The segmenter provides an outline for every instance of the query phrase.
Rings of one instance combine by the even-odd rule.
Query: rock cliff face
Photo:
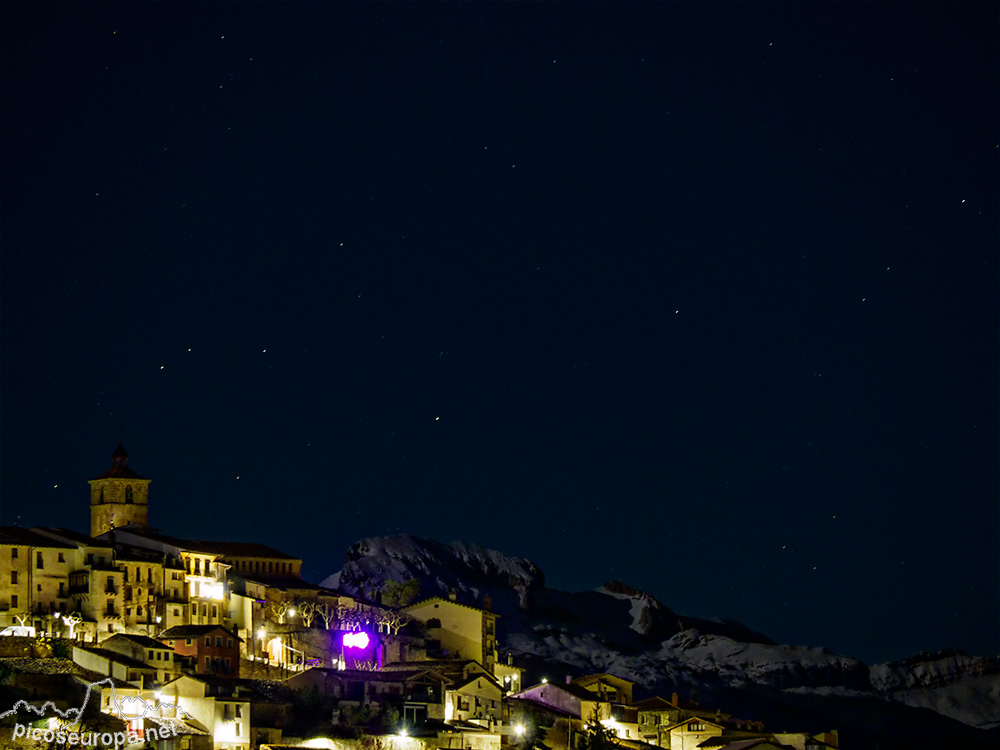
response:
[[[488,595],[492,609],[500,615],[498,636],[501,651],[513,653],[515,662],[529,667],[528,681],[542,676],[607,671],[635,681],[650,694],[674,691],[773,723],[811,716],[816,725],[804,728],[814,731],[858,723],[857,746],[865,746],[865,729],[872,726],[871,714],[887,717],[879,740],[884,748],[894,745],[889,733],[903,737],[914,725],[937,734],[1000,726],[1000,661],[973,657],[954,651],[920,654],[904,661],[871,666],[822,648],[781,645],[733,620],[681,616],[649,594],[616,580],[589,591],[569,592],[546,588],[542,571],[530,561],[464,542],[445,544],[405,535],[361,540],[349,550],[342,570],[323,581],[325,585],[373,597],[385,581],[421,580],[420,597],[456,593],[459,601],[480,605]],[[974,732],[962,740],[976,745],[982,734]],[[906,706],[937,712],[914,711]]]
[[[529,607],[530,591],[545,589],[544,578],[540,569],[527,559],[510,557],[474,544],[459,542],[448,544],[420,539],[408,534],[389,537],[363,539],[349,548],[342,570],[323,581],[323,585],[337,587],[354,594],[374,594],[387,579],[402,582],[413,578],[421,581],[421,596],[445,595],[454,590],[463,600],[480,603],[485,595],[495,597],[500,592],[506,592],[500,597],[507,608],[515,601],[515,609]]]

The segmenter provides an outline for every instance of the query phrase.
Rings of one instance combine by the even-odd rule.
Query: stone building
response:
[[[148,488],[150,480],[137,474],[128,466],[129,456],[120,442],[117,448],[112,455],[112,467],[101,475],[89,481],[91,498],[90,503],[91,513],[90,536],[96,537],[114,528],[133,524],[148,525]]]

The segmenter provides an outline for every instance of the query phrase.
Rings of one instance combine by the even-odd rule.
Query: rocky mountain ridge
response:
[[[836,726],[858,725],[856,747],[877,742],[884,748],[915,731],[914,737],[967,735],[964,742],[1000,742],[1000,661],[954,651],[920,654],[899,662],[871,665],[821,648],[781,645],[734,620],[679,615],[649,594],[614,580],[590,591],[568,592],[546,588],[543,572],[532,562],[462,541],[449,544],[404,535],[361,540],[349,549],[342,569],[322,583],[356,594],[374,595],[385,581],[421,580],[421,597],[455,593],[459,601],[481,606],[485,596],[498,614],[499,647],[528,669],[528,684],[541,676],[606,671],[633,680],[650,694],[678,692],[705,705],[715,705],[774,726],[791,726],[797,717],[812,717],[811,732]]]

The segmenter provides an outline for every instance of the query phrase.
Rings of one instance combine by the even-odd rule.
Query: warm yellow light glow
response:
[[[322,737],[317,737],[306,740],[301,743],[300,747],[311,748],[317,748],[323,750],[333,750],[334,744],[330,738]]]
[[[545,679],[543,676],[541,683],[542,681],[542,684],[547,684],[548,681],[546,677]]]
[[[203,598],[221,600],[224,598],[224,585],[220,582],[213,580],[204,580],[200,582],[196,596]]]
[[[214,735],[214,739],[218,742],[229,742],[237,740],[239,736],[237,732],[237,721],[223,721],[218,726],[218,728]]]
[[[514,726],[515,734],[519,736],[523,736],[525,732],[525,728],[523,724],[519,723]]]

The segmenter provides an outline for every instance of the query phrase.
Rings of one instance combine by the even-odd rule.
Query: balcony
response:
[[[117,587],[113,584],[106,584],[104,593],[108,595],[117,595]]]

